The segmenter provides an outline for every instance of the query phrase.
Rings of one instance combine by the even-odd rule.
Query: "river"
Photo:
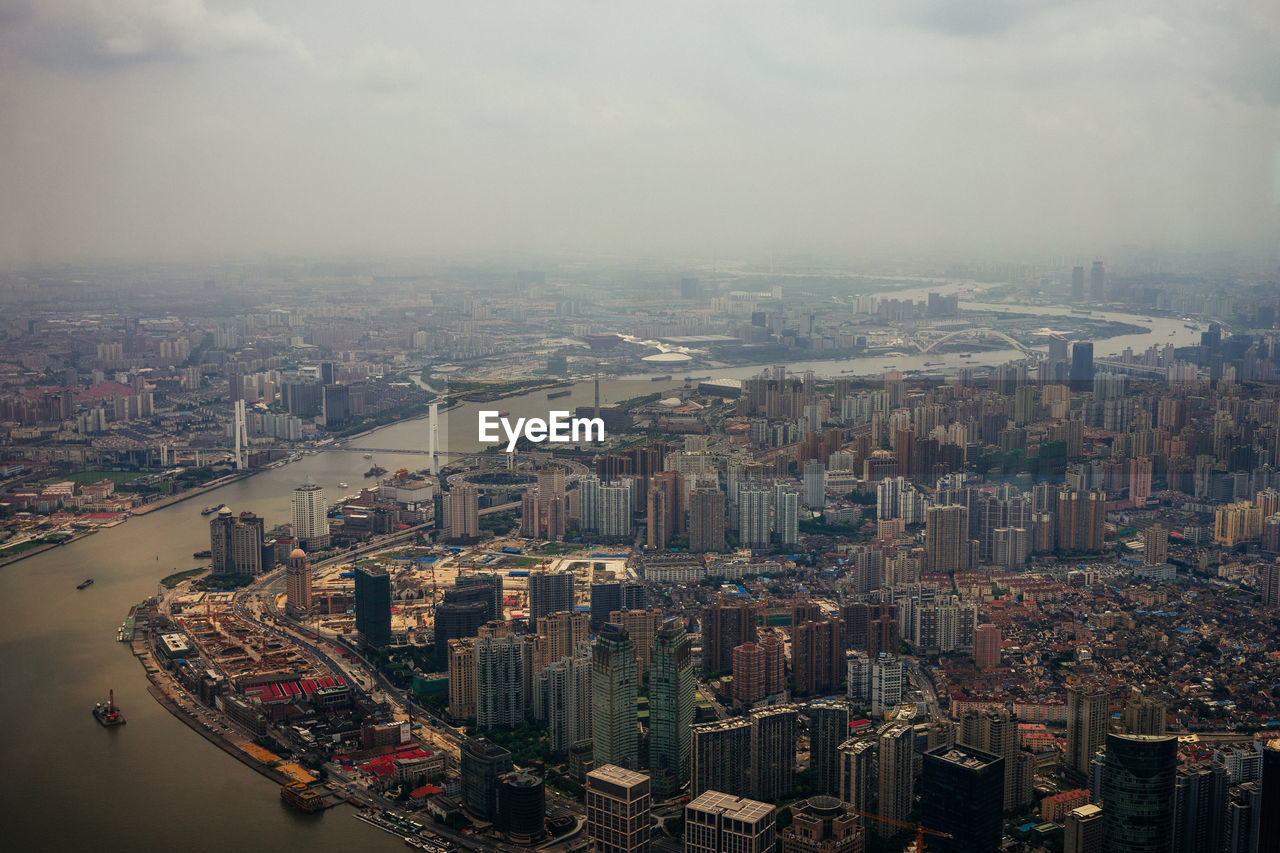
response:
[[[311,817],[281,805],[275,785],[204,740],[166,712],[149,696],[143,669],[114,635],[130,606],[154,593],[161,576],[196,565],[191,553],[208,548],[208,519],[199,514],[200,507],[218,502],[263,516],[269,526],[290,520],[290,490],[309,473],[333,497],[358,489],[370,464],[359,452],[313,455],[125,523],[66,546],[0,568],[0,654],[4,662],[0,684],[0,724],[4,728],[1,794],[7,804],[6,836],[18,850],[155,849],[166,844],[184,852],[287,847],[317,851],[403,849],[403,843],[354,820],[345,805]],[[520,417],[592,404],[593,383],[579,381],[568,396],[549,401],[544,390],[489,404],[465,404],[444,417],[441,445],[465,453],[479,448],[470,428],[448,440],[447,420],[470,420],[478,408],[500,408]],[[923,361],[943,361],[949,366],[997,363],[1020,356],[1010,350],[982,353],[962,362],[954,355],[884,357],[787,363],[789,371],[811,369],[823,376],[879,373],[889,361],[901,369],[923,369]],[[1135,318],[1153,332],[1099,342],[1099,353],[1194,342],[1196,336],[1178,320]],[[352,442],[363,448],[425,449],[427,421],[419,419],[384,427]],[[601,399],[606,403],[675,386],[677,381],[602,380]],[[129,723],[116,729],[102,729],[89,710],[112,687]],[[376,452],[376,462],[389,469],[425,467],[426,456]],[[740,378],[759,373],[757,366],[717,370],[695,368],[678,373]],[[968,305],[1042,314],[1061,314],[1063,309]],[[1094,312],[1094,317],[1136,320],[1126,315]],[[89,576],[96,584],[80,592],[74,586]]]

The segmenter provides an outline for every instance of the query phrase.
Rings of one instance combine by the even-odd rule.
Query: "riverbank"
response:
[[[252,469],[237,472],[221,477],[180,493],[146,504],[131,511],[130,515],[141,516],[185,501],[223,486],[251,477],[265,469]]]
[[[0,568],[20,561],[72,543],[98,532],[98,528],[88,528],[75,533],[65,540],[54,543],[43,543],[37,546],[6,557],[0,558]]]
[[[166,670],[159,666],[152,649],[149,628],[137,632],[130,642],[131,653],[141,662],[149,683],[147,690],[159,705],[197,734],[224,752],[276,784],[283,786],[299,781],[270,764],[262,761],[244,749],[242,744],[216,731],[209,725],[201,722],[195,714],[189,712],[170,695],[166,687],[176,688]],[[345,802],[345,798],[326,783],[325,808]]]

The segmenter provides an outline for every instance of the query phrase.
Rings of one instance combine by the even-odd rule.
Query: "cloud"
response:
[[[210,10],[202,0],[98,0],[83,4],[46,4],[9,0],[0,18],[12,17],[18,26],[10,27],[8,39],[27,62],[72,70],[95,71],[149,64],[199,61],[220,57],[287,55],[305,59],[309,55],[304,45],[286,29],[268,23],[256,12],[248,9]]]
[[[357,88],[371,92],[387,94],[415,90],[423,85],[427,71],[422,59],[415,53],[383,44],[377,44],[358,50],[346,63],[346,74]]]
[[[1073,4],[1078,0],[900,0],[892,4],[895,13],[907,22],[921,28],[956,36],[979,37],[1004,33],[1052,9]]]

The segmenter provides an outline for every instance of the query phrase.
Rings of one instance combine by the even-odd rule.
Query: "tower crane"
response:
[[[916,853],[925,853],[925,835],[949,839],[955,838],[950,833],[930,829],[920,824],[896,820],[849,806],[849,811],[860,816],[898,827],[912,830],[916,837],[915,845]]]

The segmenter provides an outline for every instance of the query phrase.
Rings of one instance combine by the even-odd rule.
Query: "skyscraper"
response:
[[[646,608],[648,601],[647,593],[643,585],[624,581],[605,581],[592,584],[590,590],[590,616],[589,625],[593,630],[609,621],[610,614],[614,611]]]
[[[463,805],[470,814],[484,821],[492,821],[496,816],[497,778],[513,769],[511,752],[484,738],[469,738],[463,744],[460,751],[460,770],[463,792]]]
[[[776,706],[754,711],[751,715],[751,784],[753,798],[773,803],[794,793],[795,764],[798,712],[794,706]]]
[[[295,616],[307,613],[312,607],[312,570],[305,551],[296,547],[290,554],[286,568],[286,579],[287,611]]]
[[[505,623],[488,623],[481,631],[474,644],[474,655],[476,698],[476,724],[479,729],[517,729],[524,721],[522,643],[519,637],[509,633]]]
[[[356,566],[354,592],[356,616],[355,627],[362,644],[375,648],[382,648],[391,644],[391,587],[390,578],[385,569],[377,566]]]
[[[630,638],[636,659],[638,682],[644,684],[649,674],[654,646],[654,640],[664,621],[663,612],[655,607],[641,610],[614,611],[610,616],[609,622],[622,626]]]
[[[655,797],[661,800],[671,798],[690,777],[690,729],[693,723],[696,680],[692,658],[692,642],[681,620],[672,618],[662,626],[654,639],[649,684],[650,713],[649,764]]]
[[[928,849],[940,853],[990,853],[999,849],[1003,832],[1001,819],[1004,800],[1004,760],[1000,757],[969,746],[939,746],[924,753],[921,778],[921,823],[931,829],[949,834],[952,838],[929,838]]]
[[[647,853],[650,845],[651,823],[650,814],[651,800],[649,776],[610,764],[595,768],[587,774],[585,796],[588,836],[592,841],[596,853]]]
[[[503,577],[499,574],[491,572],[457,576],[455,583],[455,588],[461,589],[475,586],[488,588],[492,597],[492,601],[489,607],[489,619],[500,620],[504,618],[503,597]],[[535,624],[531,622],[531,627]]]
[[[490,588],[480,585],[470,585],[446,590],[441,603],[436,607],[434,621],[434,643],[438,669],[444,670],[447,658],[449,639],[472,637],[478,634],[480,626],[494,619],[492,594]]]
[[[1085,275],[1083,266],[1074,266],[1072,272],[1072,277],[1070,297],[1072,302],[1081,302],[1084,298],[1084,281]]]
[[[294,490],[292,499],[293,527],[294,536],[300,546],[311,553],[328,548],[330,535],[327,514],[328,508],[323,488],[316,484],[308,474],[303,482]]]
[[[609,623],[602,627],[592,647],[592,731],[595,766],[616,765],[623,767],[638,767],[637,699],[638,671],[632,640],[622,626]]]
[[[1127,735],[1108,733],[1102,769],[1102,788],[1104,849],[1110,853],[1162,853],[1171,849],[1177,760],[1177,738],[1170,736]]]
[[[840,789],[840,746],[847,739],[849,719],[849,706],[843,701],[826,700],[812,703],[807,708],[810,738],[810,786],[814,793],[839,797]]]
[[[775,806],[714,790],[709,790],[699,795],[685,807],[684,852],[690,853],[774,853],[776,842]]]
[[[811,459],[805,462],[803,474],[804,494],[804,503],[812,509],[821,510],[825,504],[825,466],[821,460]]]
[[[1094,755],[1104,745],[1109,715],[1109,698],[1106,693],[1085,687],[1069,687],[1067,691],[1067,743],[1064,759],[1068,767],[1087,775]]]
[[[969,569],[969,547],[968,538],[969,520],[968,509],[964,506],[954,504],[930,507],[926,512],[925,564],[921,569],[926,572],[935,572],[952,574]]]
[[[528,583],[529,621],[530,625],[537,625],[536,620],[557,612],[574,610],[574,577],[572,573],[563,571],[534,571],[529,574]]]
[[[1093,357],[1093,342],[1077,341],[1072,344],[1071,351],[1071,363],[1069,376],[1071,390],[1086,391],[1092,388],[1094,372]]]
[[[1090,272],[1090,299],[1096,302],[1104,301],[1106,295],[1105,268],[1103,262],[1099,260],[1094,260],[1092,264]]]
[[[1261,812],[1258,853],[1280,853],[1280,741],[1273,740],[1263,748],[1262,777]]]

